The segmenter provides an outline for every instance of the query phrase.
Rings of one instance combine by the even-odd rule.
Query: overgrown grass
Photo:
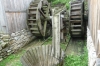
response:
[[[61,49],[65,51],[66,48],[70,39],[70,34],[67,34],[66,38],[66,42],[60,44]]]
[[[46,42],[43,43],[43,45],[52,44],[52,37],[49,37]]]
[[[69,10],[69,4],[70,0],[47,0],[52,3],[50,4],[53,6],[60,4],[66,5],[66,6]]]
[[[84,46],[84,50],[83,54],[79,55],[76,55],[72,54],[65,57],[64,61],[64,65],[62,66],[88,66],[88,54],[86,46]],[[81,43],[80,41],[79,45]],[[86,42],[85,43],[86,45]]]

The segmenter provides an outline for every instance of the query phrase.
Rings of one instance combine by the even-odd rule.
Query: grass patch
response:
[[[62,49],[64,52],[69,42],[70,38],[70,34],[67,34],[66,37],[67,38],[66,42],[60,44],[61,49]]]
[[[22,66],[21,61],[20,63],[20,58],[23,54],[25,51],[23,50],[19,53],[13,54],[9,56],[5,59],[0,62],[0,66]]]
[[[61,4],[66,5],[66,6],[69,10],[69,4],[70,0],[47,0],[52,3],[50,4],[53,6]]]
[[[86,46],[86,42],[85,40],[85,45],[83,49],[85,51],[80,55],[76,55],[72,54],[65,57],[64,61],[64,65],[62,66],[88,66],[88,52]],[[81,42],[78,43],[81,44]]]
[[[45,45],[52,44],[52,37],[50,37],[42,44]]]

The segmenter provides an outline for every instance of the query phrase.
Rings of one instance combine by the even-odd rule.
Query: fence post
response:
[[[56,58],[59,58],[60,56],[60,13],[56,14],[53,14],[53,15],[52,20],[52,27],[53,32],[52,35],[53,33],[52,37],[53,36],[52,40],[52,44],[55,55]],[[53,12],[54,13],[55,10],[53,10]]]

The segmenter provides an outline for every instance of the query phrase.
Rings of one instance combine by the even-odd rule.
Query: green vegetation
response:
[[[86,47],[84,49],[84,53],[81,55],[70,55],[65,57],[65,61],[64,66],[88,66],[88,53]]]
[[[49,37],[43,44],[43,45],[52,44],[52,37]]]
[[[0,62],[0,66],[22,66],[21,61],[20,63],[20,58],[23,54],[25,51],[23,50],[19,53],[13,54],[9,56],[5,59]]]
[[[70,38],[70,34],[67,34],[66,38],[67,38],[66,42],[60,44],[61,49],[65,51],[66,48],[69,42]]]
[[[53,6],[60,4],[59,5],[61,4],[66,5],[67,8],[69,8],[69,4],[70,0],[47,0],[52,3],[50,4]]]
[[[82,54],[80,55],[76,55],[72,54],[65,57],[64,62],[64,66],[88,66],[88,54],[86,46],[86,42],[85,40],[85,45],[83,49],[84,50]],[[81,43],[83,42],[78,42],[79,45],[83,44]]]

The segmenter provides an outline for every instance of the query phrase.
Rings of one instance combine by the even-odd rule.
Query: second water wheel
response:
[[[84,2],[82,1],[73,1],[71,2],[70,11],[70,25],[69,29],[71,37],[82,37],[84,34],[84,20],[83,22],[84,14]]]
[[[50,7],[50,5],[47,0],[36,0],[32,2],[31,1],[28,11],[28,21],[27,22],[29,29],[34,36],[39,37],[45,37],[50,36],[50,35],[52,31],[51,32],[52,26],[52,25],[50,17],[52,15]]]

